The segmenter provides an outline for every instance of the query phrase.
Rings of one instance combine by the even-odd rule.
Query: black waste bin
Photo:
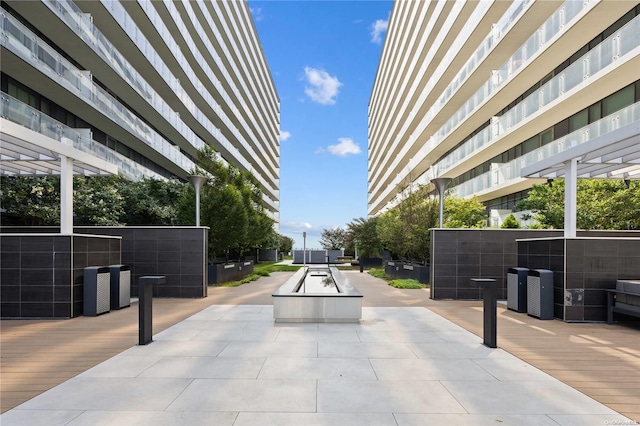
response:
[[[553,272],[549,270],[538,269],[528,271],[527,284],[527,311],[528,315],[544,320],[552,320],[554,317]]]
[[[527,313],[527,290],[528,268],[515,267],[513,268],[509,268],[507,274],[507,305],[508,309],[521,313]]]
[[[111,309],[115,310],[130,306],[131,271],[129,265],[109,265],[110,273],[110,305]]]
[[[110,311],[110,271],[108,267],[102,267],[92,266],[84,268],[83,285],[83,314],[86,316],[96,316]]]

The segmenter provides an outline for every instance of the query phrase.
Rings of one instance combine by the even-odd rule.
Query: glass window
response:
[[[580,111],[569,118],[569,133],[588,125],[588,109],[583,109],[585,110]]]
[[[538,135],[536,135],[523,143],[523,154],[529,153],[530,152],[536,149],[540,146],[539,138]]]
[[[563,136],[567,135],[569,132],[569,121],[570,120],[566,119],[559,122],[559,123],[554,126],[554,134],[556,138],[560,138]]]
[[[597,103],[589,107],[589,122],[592,123],[602,118],[602,106],[600,102]]]
[[[634,103],[635,94],[633,85],[630,85],[611,95],[606,98],[602,101],[602,111],[604,117]]]
[[[553,128],[550,128],[543,132],[540,136],[541,146],[543,146],[549,143],[553,140],[554,137]]]
[[[116,147],[116,151],[126,156],[127,157],[129,157],[130,153],[130,148],[120,143],[117,143]]]

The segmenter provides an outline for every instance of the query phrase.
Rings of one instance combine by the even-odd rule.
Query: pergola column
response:
[[[60,181],[61,208],[60,229],[61,234],[73,234],[73,159],[66,156],[60,155],[61,170]]]
[[[577,196],[577,173],[578,157],[565,162],[565,191],[564,226],[564,234],[565,238],[572,238],[576,237]]]

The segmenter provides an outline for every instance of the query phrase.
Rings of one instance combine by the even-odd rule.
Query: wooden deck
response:
[[[637,422],[640,422],[640,324],[570,324],[555,320],[543,321],[507,310],[506,306],[498,304],[498,346]],[[22,403],[138,343],[138,306],[134,303],[131,307],[96,317],[81,317],[69,320],[3,320],[0,324],[0,408],[4,412]],[[425,306],[473,333],[482,336],[482,302],[454,301],[431,301],[428,290],[397,290],[366,274],[354,274],[352,282],[364,295],[363,306]],[[157,333],[213,304],[272,304],[271,295],[291,274],[279,273],[236,288],[215,287],[209,289],[209,297],[202,299],[153,299],[153,333]]]
[[[640,324],[568,323],[557,320],[542,321],[524,314],[511,311],[499,303],[498,307],[497,342],[499,347],[635,421],[640,423]],[[426,305],[433,311],[477,335],[482,337],[482,303],[462,301],[431,301]]]

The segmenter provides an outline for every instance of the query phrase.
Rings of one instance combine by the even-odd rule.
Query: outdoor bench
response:
[[[613,312],[638,317],[640,317],[640,280],[617,280],[616,289],[607,289],[607,321],[610,325],[613,321]]]

